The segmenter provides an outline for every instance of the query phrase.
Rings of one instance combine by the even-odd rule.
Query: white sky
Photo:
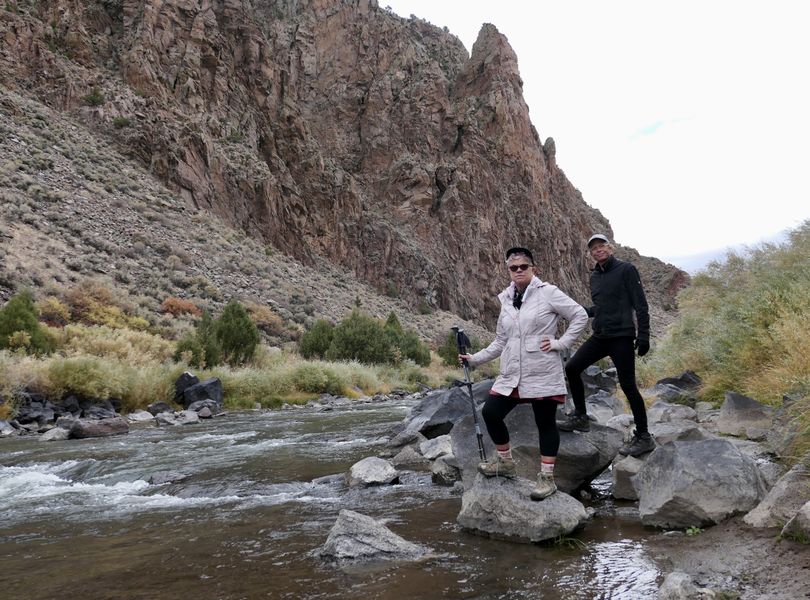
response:
[[[493,23],[516,51],[531,119],[542,139],[555,138],[558,163],[589,204],[599,209],[612,225],[618,242],[692,271],[723,248],[754,245],[810,218],[810,2],[781,0],[756,1],[684,0],[673,2],[606,0],[379,0],[400,16],[416,15],[457,35],[470,51],[483,22]]]

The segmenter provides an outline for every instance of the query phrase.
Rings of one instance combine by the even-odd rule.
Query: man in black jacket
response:
[[[618,451],[625,455],[638,456],[654,449],[655,443],[648,430],[645,404],[636,384],[634,348],[643,357],[649,350],[649,317],[648,306],[638,271],[633,264],[615,259],[609,239],[604,234],[595,234],[587,241],[588,249],[596,264],[591,274],[590,285],[593,306],[585,308],[589,316],[593,318],[593,334],[577,351],[567,363],[565,369],[576,411],[557,426],[564,431],[588,431],[590,426],[587,414],[581,373],[588,367],[608,355],[616,368],[620,385],[630,404],[636,427],[632,439]],[[633,318],[634,312],[637,328]]]

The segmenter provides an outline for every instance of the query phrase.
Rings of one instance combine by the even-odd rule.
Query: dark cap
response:
[[[609,244],[610,242],[607,236],[600,234],[593,234],[588,240],[587,245],[590,249],[591,244],[596,241],[600,241]]]
[[[521,247],[514,247],[507,250],[506,255],[507,262],[511,256],[515,254],[525,254],[534,265],[534,261],[532,253],[528,249]]]

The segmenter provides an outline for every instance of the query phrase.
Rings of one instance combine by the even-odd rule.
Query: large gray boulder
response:
[[[129,425],[124,417],[118,417],[103,419],[76,419],[72,421],[69,431],[69,439],[79,439],[103,437],[125,434],[129,432]]]
[[[716,422],[717,428],[720,433],[756,440],[764,439],[772,424],[773,409],[749,397],[732,392],[726,392],[724,402],[721,407],[719,416]]]
[[[661,401],[655,401],[647,410],[647,414],[649,423],[659,423],[688,420],[691,421],[697,421],[697,412],[694,408],[680,404],[672,403]]]
[[[643,467],[645,460],[630,456],[623,456],[616,459],[613,464],[611,471],[613,483],[612,488],[612,494],[614,498],[628,500],[638,500],[638,495],[633,478]]]
[[[658,591],[656,597],[657,600],[708,600],[712,598],[725,597],[716,595],[714,591],[708,588],[700,588],[695,582],[691,576],[685,573],[675,571],[667,576]]]
[[[394,561],[415,561],[424,559],[434,555],[430,548],[407,541],[387,528],[383,523],[365,515],[346,509],[342,509],[323,546],[315,552],[322,558],[343,564],[348,563]]]
[[[555,479],[558,487],[565,492],[573,492],[594,479],[609,466],[623,443],[623,434],[615,429],[592,423],[590,432],[560,432],[560,444],[555,471]],[[508,415],[505,421],[510,433],[510,441],[516,461],[518,474],[529,479],[534,479],[539,469],[540,459],[538,434],[531,406],[524,404],[517,407]],[[454,454],[461,470],[465,488],[472,484],[480,459],[472,415],[468,415],[456,423],[450,434]],[[488,457],[494,456],[495,450],[479,413],[478,419],[483,433],[484,446]]]
[[[716,437],[711,433],[701,427],[695,421],[681,420],[656,423],[650,423],[649,430],[658,445],[663,445],[671,441],[692,440],[699,440],[710,439]]]
[[[418,432],[428,438],[432,438],[447,434],[451,431],[455,423],[465,417],[471,415],[472,405],[467,386],[461,386],[447,389],[437,390],[428,394],[421,402],[414,407],[402,425],[396,432],[396,438],[407,438]],[[480,413],[480,407],[489,396],[489,392],[494,380],[486,380],[472,385],[473,397]]]
[[[376,457],[367,457],[358,462],[353,465],[346,474],[346,480],[349,487],[364,487],[376,485],[387,485],[399,482],[399,474],[392,464],[387,460]]]
[[[497,477],[487,478],[479,474],[470,488],[462,496],[462,507],[457,519],[460,526],[474,533],[489,537],[529,543],[542,541],[566,535],[583,525],[588,518],[585,508],[579,501],[560,491],[538,502],[529,499],[535,481],[522,478],[508,479]]]
[[[200,401],[211,400],[217,405],[221,407],[223,403],[223,387],[220,378],[211,378],[186,387],[183,391],[183,398],[182,402],[184,409],[187,409],[196,402]]]
[[[746,523],[755,527],[783,527],[790,519],[794,517],[804,504],[810,501],[810,468],[806,465],[810,463],[810,456],[805,458],[806,463],[799,463],[779,479],[761,502],[743,518]]]
[[[633,480],[639,495],[639,511],[642,522],[646,525],[675,528],[716,524],[731,516],[751,510],[765,496],[765,485],[756,463],[727,440],[719,439],[694,441],[675,441],[656,448],[650,455],[642,468]]]

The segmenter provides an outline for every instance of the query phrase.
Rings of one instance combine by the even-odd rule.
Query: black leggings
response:
[[[590,337],[576,352],[564,366],[576,412],[580,414],[586,414],[584,390],[581,374],[588,366],[607,356],[611,358],[616,369],[620,386],[628,400],[635,421],[636,431],[640,434],[647,433],[648,429],[646,410],[643,399],[637,387],[635,376],[635,366],[634,337],[602,338]]]
[[[539,434],[539,448],[542,456],[555,457],[559,448],[560,438],[556,423],[556,414],[559,402],[548,399],[536,399],[529,401],[532,407]],[[527,401],[505,396],[490,395],[481,412],[491,439],[497,445],[505,445],[509,443],[509,433],[504,421],[505,417],[521,402]]]

